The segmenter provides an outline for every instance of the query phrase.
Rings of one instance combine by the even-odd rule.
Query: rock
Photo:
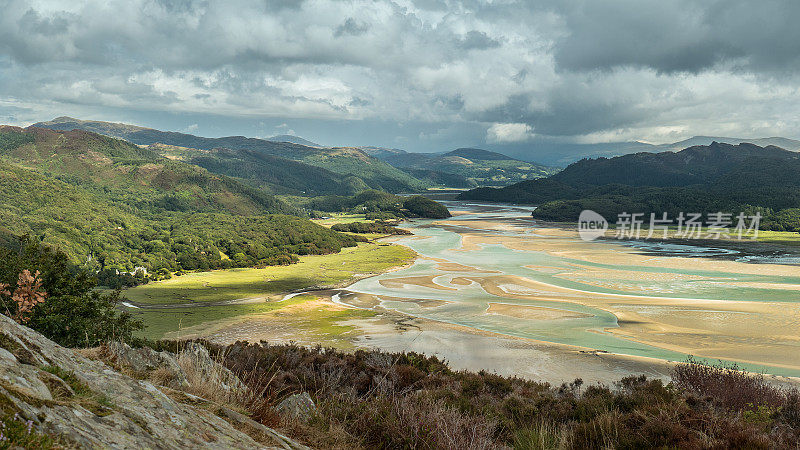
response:
[[[277,412],[283,415],[295,418],[303,422],[307,422],[315,414],[317,409],[315,404],[307,392],[303,392],[303,393],[291,395],[279,403],[276,409]]]
[[[190,342],[185,345],[187,346],[177,355],[178,366],[182,368],[182,374],[190,383],[195,380],[211,381],[227,392],[247,389],[238,377],[211,357],[207,349],[198,343]]]
[[[225,449],[286,448],[305,448],[299,444],[272,431],[274,436],[263,430],[255,435],[259,441],[233,426],[248,418],[237,420],[219,416],[199,406],[175,400],[147,381],[137,380],[117,372],[102,362],[91,360],[70,349],[61,347],[32,330],[0,314],[0,386],[0,413],[18,413],[27,420],[32,420],[38,431],[55,436],[78,448],[158,449],[213,448]],[[138,352],[119,346],[133,366],[141,368],[150,367],[156,359],[163,361],[170,359],[156,352]]]
[[[125,343],[113,342],[108,346],[116,363],[125,368],[141,376],[157,370],[167,372],[169,381],[165,385],[170,388],[181,389],[196,383],[213,383],[226,392],[247,389],[238,377],[229,370],[213,359],[205,347],[197,343],[189,342],[176,354],[164,351],[158,352],[148,347],[134,349]]]
[[[167,352],[158,352],[148,347],[134,349],[125,343],[119,342],[111,342],[108,347],[117,364],[130,370],[137,374],[142,375],[160,368],[169,372],[172,378],[169,387],[176,388],[181,388],[188,384],[184,372],[179,365],[175,355]]]

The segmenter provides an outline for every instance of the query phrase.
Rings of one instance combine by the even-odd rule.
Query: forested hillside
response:
[[[2,242],[13,245],[16,236],[25,234],[63,250],[75,264],[95,270],[131,271],[140,266],[151,272],[217,268],[289,263],[299,254],[335,252],[354,243],[352,238],[317,225],[303,218],[280,215],[298,213],[296,209],[268,194],[230,178],[210,173],[199,167],[162,157],[150,150],[119,140],[82,131],[65,132],[33,128],[0,127],[0,215]]]
[[[614,218],[621,212],[654,213],[660,216],[665,212],[674,218],[681,212],[701,212],[705,214],[719,211],[733,213],[746,212],[753,214],[757,211],[763,215],[762,228],[783,231],[800,231],[800,183],[800,155],[774,146],[760,147],[750,144],[736,145],[713,143],[708,146],[694,146],[678,152],[645,153],[580,161],[569,166],[559,173],[548,178],[523,182],[500,189],[478,188],[461,194],[459,199],[531,204],[539,205],[533,216],[544,220],[559,221],[576,221],[581,209],[592,209],[607,218]]]
[[[360,178],[355,176],[343,176],[324,168],[251,150],[236,150],[224,148],[217,148],[209,150],[202,150],[158,144],[148,146],[156,153],[171,159],[184,161],[204,168],[211,172],[241,179],[251,185],[271,193],[309,196],[334,194],[339,195],[352,195],[370,187]]]

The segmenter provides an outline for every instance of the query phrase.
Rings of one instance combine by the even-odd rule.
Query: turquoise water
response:
[[[350,287],[350,291],[410,300],[425,299],[451,302],[434,307],[423,307],[413,301],[383,299],[383,306],[410,315],[507,335],[590,348],[616,353],[679,361],[686,359],[687,355],[626,340],[602,331],[617,326],[616,316],[606,311],[574,303],[518,299],[490,294],[476,283],[466,286],[450,284],[452,278],[474,275],[483,276],[488,274],[441,270],[434,261],[419,259],[411,267],[359,281]],[[674,298],[784,302],[800,302],[800,291],[746,287],[738,284],[753,282],[783,284],[800,284],[800,267],[797,276],[787,277],[696,270],[598,264],[570,258],[551,255],[545,252],[514,250],[501,245],[481,245],[479,250],[461,251],[461,237],[454,226],[440,226],[429,220],[419,220],[409,226],[415,235],[396,241],[411,248],[422,256],[441,259],[487,271],[494,271],[574,290],[575,299],[594,293]],[[536,237],[531,232],[530,208],[453,203],[450,209],[467,211],[471,214],[454,217],[453,221],[481,219],[497,220],[521,226],[508,230],[484,230],[492,235],[523,236]],[[626,285],[636,288],[628,291],[590,285],[591,275],[587,274],[585,283],[579,278],[568,279],[558,276],[562,273],[574,273],[582,267],[591,267],[647,273],[670,273],[701,276],[703,280],[661,281],[644,276],[636,280],[625,279]],[[490,302],[554,308],[581,313],[590,316],[552,320],[524,319],[495,314],[485,314]],[[435,283],[456,289],[444,290],[409,284],[398,287],[386,287],[379,281],[398,278],[436,275]],[[794,371],[771,367],[739,364],[751,370],[783,375],[800,375]],[[537,294],[529,288],[517,287],[527,294]],[[525,265],[542,266],[548,269],[529,269]],[[611,245],[602,241],[590,245]],[[707,253],[707,249],[698,249],[698,254]]]

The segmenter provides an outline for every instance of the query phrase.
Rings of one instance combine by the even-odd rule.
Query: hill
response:
[[[249,184],[272,194],[283,194],[307,196],[324,195],[350,195],[369,188],[363,180],[355,176],[343,176],[324,168],[251,150],[236,150],[224,148],[217,148],[209,150],[202,150],[159,144],[151,144],[148,148],[169,159],[178,160],[202,167],[210,172],[240,179]]]
[[[763,161],[772,159],[785,160],[796,160],[800,155],[774,146],[762,147],[747,143],[735,145],[714,142],[705,146],[693,146],[678,152],[639,153],[610,158],[584,159],[571,165],[552,177],[553,180],[572,185],[583,184],[591,184],[595,185],[616,183],[637,186],[683,186],[707,182],[742,165],[746,161]]]
[[[621,212],[641,212],[648,218],[651,212],[659,216],[666,211],[673,219],[681,212],[696,212],[711,213],[719,211],[732,213],[760,211],[764,217],[763,228],[784,231],[800,231],[800,155],[774,146],[761,147],[748,143],[735,145],[714,142],[707,146],[693,146],[678,152],[642,153],[611,158],[586,159],[570,165],[561,172],[545,179],[523,182],[500,189],[480,188],[460,194],[459,199],[532,204],[539,205],[533,216],[546,220],[574,222],[582,209],[592,209],[607,218],[614,218]]]
[[[460,178],[448,180],[456,184],[447,184],[446,187],[493,186],[503,186],[524,180],[540,178],[555,173],[557,169],[536,164],[524,162],[499,153],[479,149],[467,148],[463,148],[441,154],[412,153],[402,152],[386,152],[376,153],[378,157],[392,165],[407,171],[415,176],[422,176],[428,179],[435,179],[446,180],[443,176],[430,173],[430,171],[459,177]],[[429,171],[426,175],[426,173],[417,171]]]
[[[241,136],[233,136],[218,138],[208,138],[175,132],[168,132],[122,124],[93,121],[85,121],[63,117],[49,122],[42,122],[32,125],[36,127],[63,130],[81,129],[91,131],[123,139],[138,145],[166,144],[172,146],[204,150],[223,148],[234,150],[246,150],[262,154],[285,158],[326,169],[341,176],[360,178],[369,188],[386,190],[392,192],[412,192],[427,188],[426,183],[376,158],[370,156],[357,148],[345,147],[327,148],[313,147],[287,142],[278,142]]]
[[[455,150],[448,152],[443,155],[444,157],[451,156],[455,156],[465,158],[474,161],[492,161],[515,160],[515,159],[500,153],[474,148],[460,148]]]
[[[373,190],[366,190],[354,196],[324,196],[302,200],[301,205],[305,208],[316,211],[329,212],[335,212],[346,211],[357,214],[365,214],[368,219],[389,220],[408,218],[432,218],[436,219],[452,217],[445,206],[437,202],[418,195],[408,197],[400,196],[385,192]]]
[[[321,145],[294,135],[277,135],[267,138],[267,140],[277,142],[284,142],[293,143],[310,147],[324,147]]]
[[[295,213],[293,209],[274,197],[227,177],[222,177],[192,165],[164,158],[149,149],[139,147],[124,141],[84,131],[57,131],[32,127],[25,129],[10,127],[0,127],[0,156],[15,164],[99,193],[108,198],[135,207],[146,207],[177,211],[213,211],[242,214]]]
[[[58,131],[36,128],[0,127],[0,194],[2,226],[0,233],[3,242],[13,242],[13,236],[27,234],[64,251],[74,263],[93,270],[132,271],[139,266],[151,272],[218,268],[290,263],[300,254],[337,252],[344,246],[355,245],[353,239],[315,224],[304,218],[288,216],[298,211],[276,198],[233,179],[211,173],[199,167],[165,158],[146,148],[141,148],[124,141],[84,131]]]

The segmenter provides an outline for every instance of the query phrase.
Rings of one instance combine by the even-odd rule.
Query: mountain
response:
[[[298,136],[290,135],[278,135],[267,138],[267,140],[277,142],[284,142],[293,143],[310,147],[324,147],[321,145],[313,142],[302,138]]]
[[[502,154],[485,150],[472,148],[461,148],[448,152],[439,154],[417,153],[410,153],[401,151],[383,152],[375,152],[377,156],[392,165],[409,172],[416,177],[432,180],[447,180],[445,174],[459,178],[448,180],[453,184],[447,184],[448,187],[495,186],[502,186],[528,179],[540,178],[554,173],[557,169],[521,161]]]
[[[544,220],[565,221],[576,221],[581,209],[591,209],[609,219],[622,212],[642,212],[647,218],[651,212],[660,215],[666,211],[673,219],[681,212],[696,212],[709,213],[718,211],[736,213],[761,209],[766,229],[800,231],[800,154],[773,146],[762,147],[747,143],[735,145],[714,142],[706,146],[693,146],[677,152],[641,153],[610,158],[586,159],[572,164],[560,172],[548,178],[522,182],[499,189],[479,188],[460,194],[459,199],[532,204],[540,205],[533,215]]]
[[[774,146],[793,151],[800,151],[800,141],[781,137],[757,138],[750,139],[723,137],[695,136],[685,140],[670,144],[665,144],[658,147],[671,150],[678,150],[697,145],[709,145],[714,142],[732,144],[734,145],[744,143],[749,143],[764,147],[769,146]]]
[[[474,161],[493,161],[516,160],[503,154],[495,152],[474,148],[461,148],[448,152],[443,155],[444,157],[453,156],[465,158]]]
[[[0,126],[0,241],[8,243],[16,236],[27,234],[64,251],[74,263],[93,270],[130,271],[142,266],[149,272],[221,268],[290,263],[300,254],[330,253],[355,244],[352,238],[329,230],[303,218],[286,214],[299,214],[297,210],[274,197],[232,178],[212,173],[200,167],[164,157],[148,148],[142,148],[125,141],[81,130],[59,131],[33,127],[26,128]]]
[[[744,162],[768,159],[791,160],[797,159],[800,155],[774,146],[762,147],[747,143],[735,145],[714,142],[709,145],[693,146],[678,152],[644,153],[631,154],[610,158],[585,159],[572,164],[550,179],[572,185],[587,184],[600,185],[613,183],[637,186],[683,186],[707,182],[739,166]]]
[[[655,153],[666,151],[678,151],[696,145],[709,145],[713,142],[727,143],[734,145],[742,143],[751,143],[761,146],[767,146],[772,145],[792,151],[800,151],[800,141],[780,137],[762,138],[743,138],[696,136],[691,138],[674,143],[658,144],[636,141],[597,143],[588,144],[561,142],[551,140],[541,139],[525,143],[511,144],[486,144],[486,149],[502,153],[524,161],[536,161],[542,164],[564,167],[578,160],[586,158],[611,157],[634,153],[647,152]]]
[[[363,180],[355,176],[343,176],[324,168],[251,150],[235,150],[224,148],[217,148],[209,150],[202,150],[159,144],[153,144],[147,147],[160,155],[175,160],[179,160],[202,167],[211,172],[237,178],[249,184],[272,194],[287,194],[304,196],[327,195],[351,195],[369,188]]]
[[[357,177],[370,188],[386,190],[392,192],[411,192],[425,189],[428,184],[376,158],[370,156],[357,148],[347,147],[324,148],[307,146],[288,142],[278,142],[241,136],[234,136],[218,138],[208,138],[175,132],[168,132],[122,124],[93,121],[86,121],[65,117],[61,117],[49,122],[42,122],[32,125],[36,127],[63,130],[81,129],[123,139],[138,145],[162,144],[200,150],[211,150],[219,148],[242,151],[249,151],[293,160],[325,169],[344,177]]]
[[[10,162],[87,189],[95,191],[115,201],[137,207],[142,205],[169,210],[193,211],[211,211],[240,214],[295,213],[293,209],[276,198],[228,177],[221,177],[197,166],[164,158],[152,151],[120,140],[85,131],[57,131],[32,127],[25,129],[10,127],[0,127],[0,140],[8,143],[0,148],[0,155]]]
[[[458,189],[471,188],[477,187],[477,183],[474,179],[470,179],[462,175],[427,169],[422,169],[404,168],[403,170],[416,178],[428,182],[432,185]]]
[[[399,149],[379,147],[374,147],[369,146],[365,147],[359,147],[357,148],[369,155],[381,159],[385,158],[383,157],[399,154],[403,154],[408,153],[403,150]]]

